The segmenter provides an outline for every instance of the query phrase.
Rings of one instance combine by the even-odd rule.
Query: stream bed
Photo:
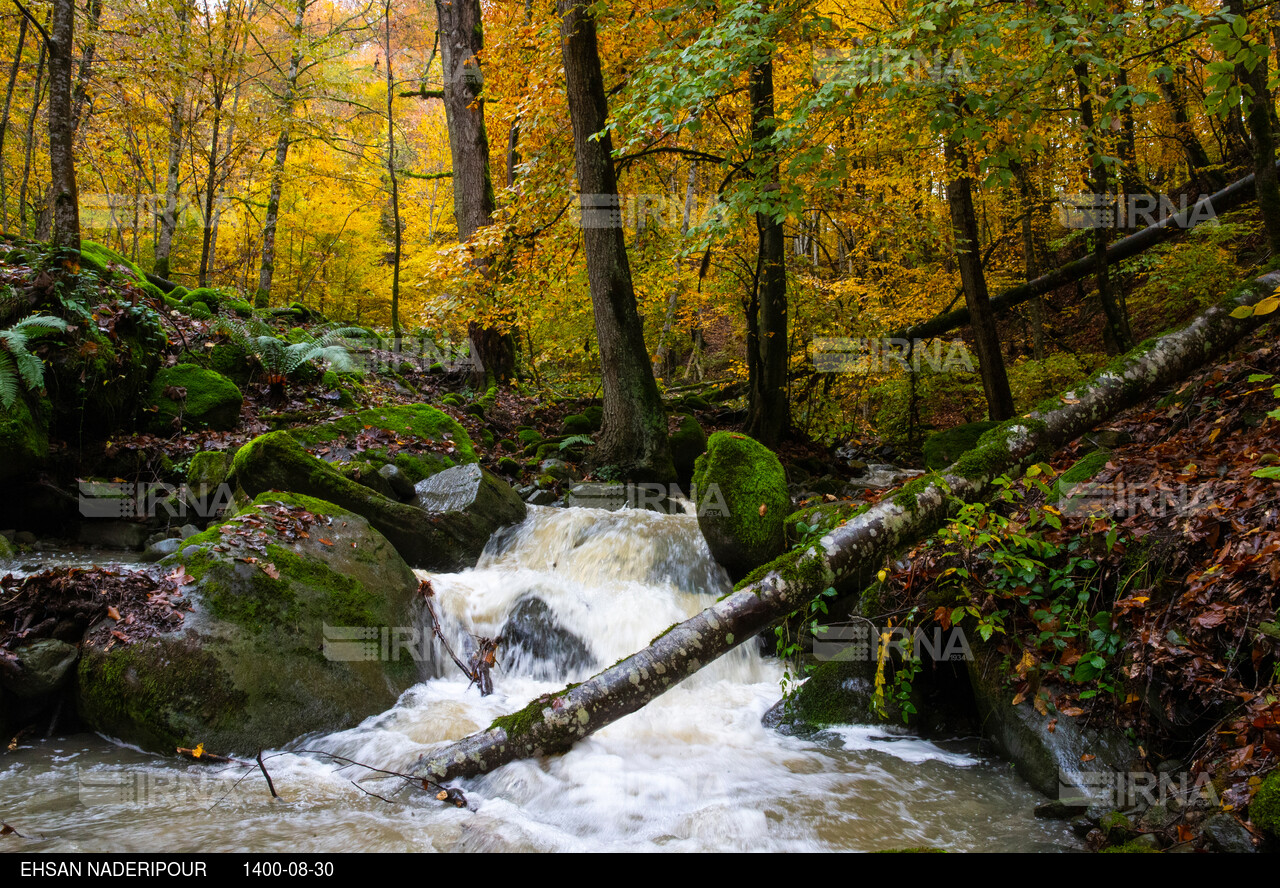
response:
[[[387,771],[406,772],[433,745],[471,733],[538,696],[592,675],[730,590],[729,581],[707,552],[694,517],[646,512],[532,507],[524,524],[495,535],[475,569],[456,574],[430,574],[445,637],[464,660],[476,637],[504,637],[491,696],[482,698],[460,675],[438,641],[419,664],[422,679],[388,711],[344,732],[301,738],[287,749],[263,753],[279,798],[273,800],[250,752],[242,763],[208,765],[154,756],[89,734],[30,741],[0,756],[0,817],[24,836],[6,838],[6,851],[242,852],[602,850],[761,851],[873,850],[923,846],[972,851],[1072,851],[1081,846],[1062,823],[1031,816],[1041,798],[1000,759],[980,752],[976,737],[930,742],[888,726],[847,726],[800,739],[762,727],[760,717],[778,700],[784,667],[751,642],[741,646],[642,709],[602,729],[560,757],[511,763],[491,774],[461,782],[469,806],[457,809],[399,778],[343,763],[344,758]]]

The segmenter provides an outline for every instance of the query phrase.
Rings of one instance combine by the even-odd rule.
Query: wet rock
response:
[[[91,729],[161,753],[202,742],[209,751],[252,754],[263,747],[278,747],[307,732],[341,730],[387,708],[419,678],[414,652],[382,645],[382,627],[414,626],[411,608],[419,584],[391,544],[362,517],[329,503],[274,490],[259,497],[251,508],[280,509],[275,503],[330,520],[309,525],[307,538],[291,531],[283,537],[272,519],[255,526],[231,520],[232,534],[215,528],[190,539],[165,565],[181,564],[196,583],[184,588],[184,597],[195,605],[179,629],[122,644],[108,634],[89,634],[79,668],[78,709]]]
[[[580,672],[595,665],[596,660],[587,644],[579,637],[562,626],[543,599],[536,596],[527,596],[520,599],[512,609],[500,632],[507,657],[513,662],[519,658],[531,660],[534,677],[549,679]]]
[[[1013,762],[1020,776],[1046,796],[1058,797],[1062,779],[1079,786],[1101,785],[1088,779],[1075,779],[1084,772],[1129,773],[1135,755],[1126,737],[1115,728],[1087,726],[1067,716],[1052,717],[1038,712],[1028,700],[1013,706],[1002,669],[1000,655],[992,647],[978,643],[973,646],[974,659],[968,663],[969,677],[983,732],[1004,756]]]
[[[146,548],[141,559],[147,562],[154,562],[173,554],[178,551],[183,541],[179,538],[167,538],[157,541]]]
[[[553,505],[559,500],[554,491],[547,489],[535,489],[525,500],[529,505],[542,506]]]
[[[27,531],[18,531],[14,536],[14,542],[19,545],[32,546],[37,543],[37,538],[34,533]]]
[[[99,519],[91,519],[83,522],[79,527],[78,536],[79,541],[90,546],[105,548],[136,550],[143,549],[147,539],[153,531],[153,526],[132,521]]]
[[[8,561],[17,557],[17,553],[12,543],[5,536],[0,536],[0,561]]]
[[[681,485],[687,488],[694,474],[696,460],[707,448],[707,436],[699,423],[692,415],[682,414],[677,431],[669,437],[669,445],[678,481]]]
[[[199,528],[193,524],[184,524],[179,531],[179,535],[181,539],[185,540],[201,532]]]
[[[1249,830],[1230,813],[1221,812],[1206,818],[1201,828],[1209,848],[1220,853],[1255,853],[1257,849]]]
[[[53,693],[67,683],[80,652],[76,645],[49,638],[39,640],[13,651],[17,658],[17,672],[0,672],[0,686],[21,699],[33,699]]]
[[[604,509],[612,511],[623,508],[628,502],[629,493],[625,484],[618,482],[582,482],[572,486],[568,491],[567,502],[568,506]]]
[[[1058,799],[1038,805],[1034,810],[1034,816],[1039,819],[1070,820],[1085,813],[1086,806],[1071,804]]]
[[[378,473],[388,484],[390,489],[396,498],[403,502],[411,501],[416,495],[415,485],[399,467],[393,464],[386,464],[379,469]]]

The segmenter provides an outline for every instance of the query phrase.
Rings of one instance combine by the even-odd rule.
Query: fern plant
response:
[[[70,325],[62,319],[47,315],[33,315],[18,322],[6,329],[0,330],[0,405],[7,409],[13,405],[19,394],[18,383],[21,382],[28,390],[37,390],[43,386],[44,368],[42,361],[28,350],[30,340],[37,337],[67,330]]]
[[[344,343],[345,337],[364,334],[359,328],[340,328],[317,338],[307,334],[299,341],[290,344],[275,336],[265,335],[256,336],[249,342],[249,348],[263,367],[272,396],[277,399],[283,398],[288,377],[304,364],[314,361],[325,361],[337,372],[353,372],[359,369]]]

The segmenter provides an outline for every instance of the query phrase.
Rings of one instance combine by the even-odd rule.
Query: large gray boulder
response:
[[[417,579],[389,542],[358,515],[325,502],[288,493],[264,494],[238,516],[188,540],[164,565],[182,568],[193,581],[182,592],[194,605],[179,629],[124,643],[103,626],[87,634],[79,669],[78,707],[82,717],[94,730],[146,748],[166,752],[203,743],[210,752],[253,754],[257,749],[279,746],[309,732],[342,730],[392,706],[400,693],[418,680],[417,654],[405,645],[390,645],[390,638],[410,640]]]

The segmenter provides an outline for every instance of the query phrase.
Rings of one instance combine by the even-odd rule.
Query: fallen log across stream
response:
[[[816,545],[791,551],[756,571],[740,589],[654,639],[649,646],[582,683],[539,698],[520,711],[497,719],[489,728],[432,751],[415,765],[413,773],[437,782],[480,774],[515,760],[567,751],[580,739],[633,712],[712,661],[808,603],[830,586],[847,587],[867,576],[902,547],[936,530],[946,520],[952,499],[944,493],[943,482],[954,496],[970,502],[986,497],[996,477],[1024,469],[1104,421],[1223,354],[1251,332],[1280,314],[1232,318],[1235,307],[1254,304],[1280,288],[1280,272],[1272,272],[1242,287],[1238,293],[1204,312],[1182,330],[1147,342],[1108,365],[1068,396],[1052,399],[988,432],[974,448],[941,473],[918,478],[826,535]]]

